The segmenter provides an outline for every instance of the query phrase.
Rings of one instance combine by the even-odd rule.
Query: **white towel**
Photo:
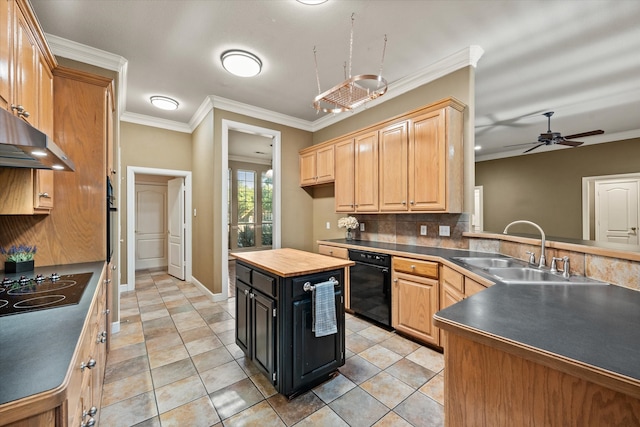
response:
[[[312,295],[312,314],[313,312],[312,330],[317,338],[337,333],[337,326],[334,291],[334,281],[327,281],[315,285]]]

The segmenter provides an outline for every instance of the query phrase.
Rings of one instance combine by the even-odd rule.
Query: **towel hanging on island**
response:
[[[327,281],[315,285],[312,295],[312,330],[317,338],[337,333],[337,324],[334,291],[334,281]]]

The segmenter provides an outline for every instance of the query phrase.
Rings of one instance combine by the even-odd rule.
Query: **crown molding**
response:
[[[327,115],[312,122],[228,99],[212,95],[206,97],[187,124],[126,111],[126,94],[128,61],[121,56],[52,35],[45,34],[52,51],[56,55],[118,72],[118,101],[121,120],[133,123],[162,128],[175,131],[192,133],[211,110],[215,108],[307,131],[314,132],[348,118],[349,114],[337,114]],[[471,66],[475,67],[485,51],[479,45],[471,45],[416,72],[389,85],[389,89],[384,96],[369,102],[351,112],[355,114],[394,98],[464,67]]]
[[[121,121],[159,128],[190,134],[194,131],[188,124],[155,117],[136,113],[124,112],[120,117]]]
[[[419,70],[408,76],[390,84],[387,92],[383,96],[368,102],[351,112],[356,114],[391,99],[401,95],[453,72],[468,66],[476,67],[478,62],[484,53],[484,51],[479,45],[472,45]],[[319,130],[336,123],[348,117],[341,114],[326,115],[312,123],[312,132]]]
[[[127,80],[128,64],[128,60],[119,55],[95,48],[50,34],[45,33],[46,40],[53,54],[56,56],[62,57],[113,71],[118,72],[117,89],[118,111],[122,113],[126,111]]]

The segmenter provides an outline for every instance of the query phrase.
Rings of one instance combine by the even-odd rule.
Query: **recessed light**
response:
[[[31,152],[31,154],[37,157],[46,157],[47,155],[47,153],[43,151],[37,150],[35,150]]]
[[[316,5],[321,4],[326,2],[328,0],[296,0],[299,2],[306,5]]]
[[[158,108],[165,110],[176,110],[179,105],[178,101],[168,97],[164,96],[151,96],[150,99],[151,104]]]
[[[482,147],[478,145],[477,144],[474,148],[476,151],[481,150]]]
[[[56,165],[52,165],[52,168],[56,170],[64,170],[65,168],[65,167],[61,165],[55,164]]]
[[[221,61],[224,68],[231,73],[237,76],[244,77],[252,77],[260,73],[262,65],[261,61],[255,54],[240,50],[227,50],[221,56]]]

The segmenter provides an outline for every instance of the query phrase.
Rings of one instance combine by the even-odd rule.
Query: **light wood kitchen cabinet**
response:
[[[378,131],[373,131],[358,136],[340,141],[335,144],[336,167],[335,188],[335,206],[336,212],[377,212],[379,208],[379,197],[378,164],[379,158]]]
[[[392,260],[392,326],[398,331],[406,334],[426,344],[440,345],[440,338],[439,329],[433,325],[432,319],[434,314],[439,310],[439,296],[438,263],[394,256]]]
[[[380,211],[406,211],[409,209],[408,200],[408,173],[409,155],[408,122],[404,121],[384,128],[379,132],[380,162],[379,172],[380,174]]]
[[[300,186],[305,186],[322,184],[334,181],[334,145],[325,145],[327,146],[315,147],[310,150],[303,150],[299,156],[300,168]]]
[[[14,0],[0,0],[0,108],[10,111],[10,106],[12,98],[12,85],[13,65],[12,61],[13,53],[13,12]]]
[[[332,246],[328,245],[324,245],[320,244],[318,247],[318,252],[321,254],[337,258],[348,260],[349,258],[349,253],[347,248],[337,247]],[[345,308],[350,310],[350,268],[345,268],[344,288]]]
[[[378,187],[379,189],[378,174],[379,149],[378,147],[378,131],[374,131],[355,137],[354,156],[354,212],[376,212],[379,210]]]
[[[335,212],[354,212],[355,202],[355,163],[354,138],[349,138],[335,143],[335,186],[334,190],[335,208]]]
[[[0,180],[3,184],[3,190],[0,194],[0,215],[24,215],[49,214],[53,206],[54,185],[53,176],[53,171],[49,170],[36,170],[20,168],[0,168]]]

